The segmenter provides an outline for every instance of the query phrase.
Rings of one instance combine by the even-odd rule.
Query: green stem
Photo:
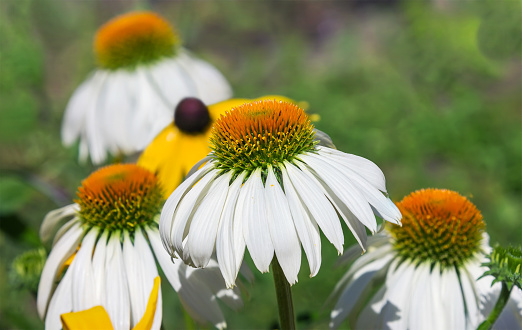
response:
[[[508,300],[510,295],[511,290],[507,286],[503,281],[502,286],[501,292],[496,304],[488,317],[478,328],[478,330],[484,330],[491,329],[493,325],[502,311]]]
[[[272,268],[279,312],[280,324],[281,329],[286,330],[295,330],[295,320],[292,297],[291,292],[291,288],[278,261],[275,255],[272,261]]]

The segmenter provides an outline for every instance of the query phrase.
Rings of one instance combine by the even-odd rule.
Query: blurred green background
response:
[[[149,8],[162,14],[177,27],[186,47],[221,70],[233,85],[235,96],[252,98],[267,94],[280,94],[309,102],[311,112],[320,114],[322,119],[316,126],[330,135],[339,149],[371,159],[384,170],[391,198],[397,201],[410,192],[423,187],[450,188],[470,198],[483,213],[492,242],[520,244],[522,240],[521,197],[522,156],[521,79],[522,2],[518,0],[452,1],[355,1],[337,2],[207,1],[175,2],[2,0],[0,7],[0,329],[31,329],[44,327],[36,315],[34,293],[22,288],[12,273],[11,263],[16,256],[27,250],[40,247],[38,228],[46,212],[71,202],[79,183],[95,168],[76,163],[77,150],[63,148],[60,141],[60,123],[67,100],[75,89],[95,66],[92,51],[92,38],[99,26],[114,16],[138,8]],[[322,304],[345,269],[333,268],[337,254],[329,242],[323,241],[323,264],[318,275],[310,280],[308,266],[304,257],[299,283],[294,286],[294,299],[299,328],[325,328],[329,311]],[[277,309],[271,275],[255,272],[257,281],[250,287],[245,308],[236,313],[224,308],[230,328],[251,328],[268,329],[277,325]],[[179,301],[171,288],[164,285],[164,329],[185,327]],[[349,232],[345,232],[346,248],[354,243]]]

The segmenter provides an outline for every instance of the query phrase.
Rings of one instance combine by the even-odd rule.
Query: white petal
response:
[[[241,263],[236,263],[235,257],[236,253],[234,243],[237,239],[234,234],[234,221],[242,222],[242,219],[234,219],[234,213],[236,208],[236,204],[242,183],[246,174],[244,171],[235,179],[228,189],[228,194],[224,205],[219,224],[216,242],[216,252],[217,258],[221,272],[225,280],[227,287],[233,287],[235,284],[235,280]],[[244,241],[242,232],[239,232],[240,240]],[[244,252],[244,243],[242,246]]]
[[[366,230],[362,222],[357,219],[347,207],[324,181],[314,173],[313,173],[305,166],[301,164],[298,164],[303,173],[311,180],[321,189],[323,194],[328,198],[329,202],[333,205],[335,209],[345,222],[348,227],[364,251],[365,251],[366,247],[366,241],[367,239]],[[342,253],[342,246],[341,249],[339,252]],[[317,223],[321,226],[319,222]],[[338,222],[338,216],[337,219]]]
[[[310,215],[308,210],[300,199],[291,182],[285,167],[281,167],[281,171],[283,176],[283,184],[285,192],[292,215],[296,231],[308,259],[311,274],[310,277],[315,276],[319,271],[321,263],[321,241],[319,231],[317,224]]]
[[[180,201],[192,187],[197,182],[205,175],[206,175],[212,166],[212,162],[209,162],[199,170],[180,184],[176,190],[169,196],[162,210],[159,225],[162,241],[165,248],[171,256],[174,256],[174,244],[171,239],[171,234],[174,222],[174,215]]]
[[[319,154],[333,164],[342,168],[344,173],[349,180],[355,187],[355,188],[361,192],[372,206],[377,214],[384,219],[391,222],[399,224],[402,216],[400,212],[394,203],[376,188],[372,185],[366,179],[355,172],[344,162],[339,161],[336,157],[332,157],[330,154],[320,151]]]
[[[477,290],[475,286],[475,279],[471,277],[466,268],[467,267],[461,267],[459,271],[461,276],[459,276],[463,293],[463,297],[465,301],[467,321],[466,322],[468,329],[476,329],[482,321],[481,316],[479,310],[479,299],[477,295]]]
[[[413,329],[424,329],[429,330],[431,329],[436,330],[440,328],[435,327],[436,320],[433,319],[432,306],[431,307],[432,300],[430,287],[432,283],[430,281],[430,263],[428,262],[417,266],[413,280],[411,284],[411,301],[412,301],[409,315],[408,328]]]
[[[179,63],[189,74],[195,84],[198,91],[198,97],[206,104],[213,104],[228,99],[232,96],[232,91],[230,86],[222,74],[215,68],[208,63],[201,60],[197,59],[187,52],[182,50],[178,56]]]
[[[303,161],[323,180],[334,193],[349,209],[353,215],[374,233],[377,231],[377,223],[375,217],[367,200],[361,193],[350,181],[343,172],[340,171],[320,157],[311,153],[309,154],[305,154],[300,156]]]
[[[150,68],[148,77],[153,85],[161,96],[165,103],[172,107],[172,112],[171,117],[174,117],[174,110],[177,104],[185,97],[198,97],[197,88],[187,72],[178,64],[179,60],[176,58],[169,58],[162,61]]]
[[[297,282],[297,277],[301,263],[301,252],[300,243],[296,233],[294,223],[287,199],[279,183],[276,178],[271,166],[269,166],[264,191],[269,229],[276,256],[288,282],[292,285]]]
[[[199,269],[194,269],[186,265],[180,261],[177,261],[175,265],[179,274],[180,288],[177,292],[181,302],[189,314],[197,320],[209,321],[217,327],[221,324],[225,323],[224,315],[222,313],[213,293],[208,285],[197,276],[192,276],[195,274],[205,270]]]
[[[48,302],[55,285],[56,278],[64,263],[76,250],[83,234],[83,230],[78,222],[59,240],[52,250],[48,257],[43,269],[38,288],[37,303],[38,314],[43,320]]]
[[[206,268],[202,269],[191,269],[190,278],[195,277],[199,279],[203,283],[208,286],[212,293],[229,307],[236,310],[243,306],[240,289],[236,287],[233,289],[227,289],[224,281],[219,269],[218,263],[212,258]]]
[[[445,328],[450,329],[465,329],[465,318],[464,303],[457,273],[455,269],[448,269],[442,271],[440,297],[444,312],[446,324],[445,323]]]
[[[143,242],[144,238],[140,231],[136,231],[134,240],[136,244],[133,244],[127,231],[124,233],[123,254],[125,268],[128,284],[131,307],[131,326],[133,327],[141,320],[146,309],[147,304],[153,285],[154,279],[157,275],[156,266],[146,262],[146,258],[153,258],[146,242]],[[141,244],[137,245],[140,240]]]
[[[194,278],[192,281],[186,274],[190,267],[185,265],[182,261],[174,259],[171,260],[170,256],[164,251],[159,241],[159,235],[157,231],[149,228],[147,232],[151,244],[157,259],[163,271],[169,282],[178,294],[181,302],[189,314],[197,320],[203,321],[209,321],[216,325],[224,322],[224,318],[214,297],[210,289],[198,279]],[[201,269],[194,269],[197,271],[201,271]]]
[[[408,261],[404,261],[394,272],[390,265],[390,271],[386,279],[386,293],[383,307],[381,311],[384,322],[383,327],[388,327],[392,329],[406,329],[408,320],[411,300],[411,286],[415,272],[415,266]]]
[[[52,247],[53,246],[54,247],[58,241],[62,238],[64,234],[66,234],[69,230],[71,228],[76,224],[80,222],[80,220],[78,217],[74,217],[74,218],[70,220],[61,226],[59,230],[56,233],[53,239]]]
[[[101,235],[97,242],[92,260],[93,275],[95,283],[95,287],[96,305],[106,306],[105,294],[106,282],[105,262],[106,257],[107,245],[107,240],[109,232],[106,229]]]
[[[79,211],[79,208],[77,204],[71,204],[58,209],[52,211],[47,214],[44,219],[40,228],[40,237],[43,243],[48,242],[52,236],[52,234],[55,230],[59,223],[68,218],[75,216],[77,211]]]
[[[98,233],[98,229],[94,226],[87,234],[82,241],[81,246],[70,266],[70,272],[72,272],[72,283],[73,307],[73,311],[79,311],[88,309],[96,305],[96,297],[94,276],[91,259],[93,254],[94,247]]]
[[[250,176],[242,188],[240,194],[243,204],[242,214],[243,224],[243,230],[245,241],[256,267],[262,272],[268,272],[274,253],[274,249],[268,226],[266,204],[263,184],[261,176],[261,169],[257,168]]]
[[[329,326],[332,328],[337,328],[344,320],[354,308],[356,306],[361,307],[360,305],[365,302],[366,299],[372,288],[369,284],[377,279],[381,278],[384,273],[386,273],[388,265],[394,256],[392,255],[388,255],[367,264],[362,267],[357,269],[349,283],[343,290],[335,306],[330,315],[331,319]]]
[[[112,75],[106,72],[101,72],[100,73],[99,84],[96,86],[97,90],[92,94],[92,98],[86,106],[87,107],[85,117],[85,127],[84,132],[89,152],[91,159],[94,164],[100,164],[104,162],[107,156],[108,146],[107,137],[103,135],[102,124],[105,115],[102,108],[98,105],[103,95],[103,90],[105,85]]]
[[[285,166],[288,172],[288,176],[291,182],[299,196],[303,204],[308,210],[310,215],[317,223],[327,238],[335,247],[342,254],[344,238],[339,218],[332,205],[323,193],[324,189],[320,186],[318,182],[314,180],[308,170],[304,168],[302,170],[298,168],[293,164],[285,162]]]
[[[75,90],[65,109],[61,130],[62,142],[67,146],[72,145],[79,136],[81,131],[84,129],[85,121],[85,116],[90,107],[91,102],[95,98],[94,94],[96,94],[98,90],[101,76],[100,72],[95,72]]]
[[[115,330],[128,330],[130,327],[130,311],[129,290],[125,270],[119,233],[115,232],[109,239],[107,247],[105,268],[106,270],[106,305],[104,306],[108,313]]]
[[[363,177],[363,178],[369,182],[376,188],[386,193],[385,178],[383,173],[377,165],[371,161],[365,158],[356,155],[344,153],[344,152],[326,147],[321,146],[317,146],[317,150],[330,154],[334,158],[335,158],[342,162],[356,173]]]
[[[62,329],[62,325],[60,315],[72,311],[72,295],[71,293],[73,288],[72,285],[72,272],[67,271],[62,279],[59,284],[51,300],[47,314],[45,320],[45,330],[57,330]]]
[[[225,201],[227,196],[230,180],[233,172],[229,171],[214,180],[209,190],[194,215],[190,227],[187,242],[191,258],[196,267],[205,267],[208,263],[215,246],[217,233],[220,219],[222,214]]]

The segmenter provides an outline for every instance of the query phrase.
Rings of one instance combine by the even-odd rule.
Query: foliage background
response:
[[[256,97],[266,94],[280,94],[309,102],[312,112],[320,114],[322,118],[317,127],[331,135],[339,149],[371,159],[383,169],[392,199],[399,200],[411,191],[424,187],[450,188],[470,197],[483,213],[492,242],[520,244],[522,235],[521,176],[522,172],[521,87],[522,6],[519,0],[452,1],[299,1],[207,1],[175,2],[15,0],[2,0],[0,7],[0,328],[30,329],[43,327],[36,314],[34,292],[20,288],[10,274],[11,260],[24,251],[41,246],[38,236],[39,226],[46,212],[71,202],[79,183],[95,168],[76,162],[77,150],[62,148],[60,141],[60,122],[66,103],[73,91],[95,66],[92,50],[92,38],[98,26],[114,16],[137,8],[150,8],[161,13],[178,28],[187,48],[218,67],[230,81],[238,97]],[[315,278],[309,279],[308,264],[303,260],[299,282],[293,289],[299,328],[326,327],[329,309],[322,304],[345,269],[333,268],[336,257],[335,249],[324,240],[322,269]],[[229,328],[269,328],[277,325],[277,310],[271,275],[256,272],[256,283],[250,287],[246,307],[238,313],[226,310]],[[164,286],[164,323],[166,329],[186,327],[179,302],[171,289]],[[347,239],[346,248],[355,242]]]

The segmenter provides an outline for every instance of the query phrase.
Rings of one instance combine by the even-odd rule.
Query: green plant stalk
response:
[[[502,283],[502,287],[500,295],[493,309],[486,320],[482,323],[480,325],[477,330],[486,330],[491,329],[493,325],[504,308],[509,298],[511,291],[503,281]]]
[[[288,282],[278,261],[275,255],[272,261],[272,268],[279,312],[280,324],[281,329],[286,330],[293,330],[296,328],[295,324],[295,320],[293,304],[290,284]]]

